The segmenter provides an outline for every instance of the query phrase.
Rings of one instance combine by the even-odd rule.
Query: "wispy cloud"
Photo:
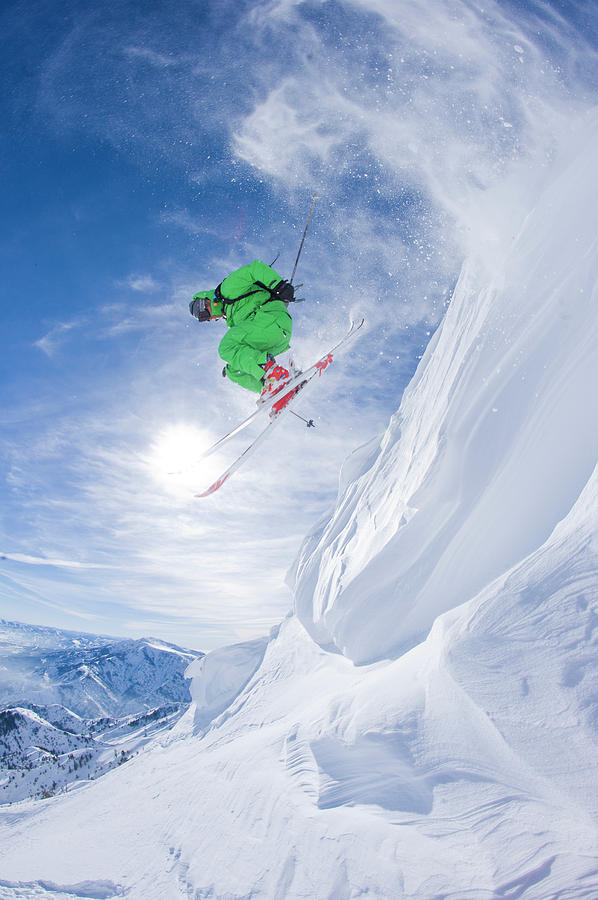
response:
[[[156,282],[149,276],[143,276],[123,285],[136,295],[159,291],[170,297],[166,302],[146,301],[135,298],[135,302],[123,301],[115,301],[98,305],[89,315],[77,315],[71,321],[58,323],[52,326],[47,333],[32,344],[52,359],[65,349],[70,341],[84,342],[88,345],[136,332],[140,333],[149,332],[160,326],[163,332],[176,322],[181,313],[181,307],[178,302],[182,287],[174,285],[167,289]],[[185,286],[181,291],[188,293],[189,289]]]
[[[128,277],[123,284],[135,292],[148,293],[156,291],[161,288],[161,284],[155,280],[153,276],[149,274],[136,274]]]
[[[194,217],[186,210],[175,210],[177,211],[166,212],[162,214],[161,219],[164,224],[174,225],[183,229],[191,234],[196,235],[206,233],[209,229],[209,224],[202,220]]]
[[[100,569],[113,568],[104,564],[98,564],[78,561],[55,559],[44,557],[39,557],[16,553],[4,553],[0,551],[0,560],[8,560],[29,565],[40,566],[50,566],[55,568],[78,569]]]
[[[57,323],[41,338],[34,342],[35,346],[49,357],[53,357],[69,338],[74,330],[78,329],[82,324],[82,320],[79,318],[70,322]]]
[[[44,577],[28,577],[21,572],[8,574],[0,568],[0,598],[3,615],[17,620],[38,622],[42,619],[49,622],[55,626],[72,627],[74,622],[84,621],[98,625],[102,618],[75,601],[71,606],[63,600],[72,593],[72,585],[66,582],[61,594],[56,595],[52,584]]]

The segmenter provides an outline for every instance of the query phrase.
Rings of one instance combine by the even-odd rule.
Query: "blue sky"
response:
[[[357,446],[381,434],[447,302],[464,256],[474,250],[490,257],[493,236],[487,206],[508,189],[510,167],[537,157],[539,174],[567,117],[596,101],[592,6],[584,4],[487,4],[481,14],[474,5],[360,0],[353,2],[184,2],[7,3],[0,14],[3,134],[0,145],[3,181],[0,396],[0,616],[44,624],[134,637],[150,634],[202,649],[259,634],[286,614],[293,600],[284,580],[305,535],[335,502],[340,464]],[[366,333],[304,403],[317,430],[289,420],[270,443],[224,490],[206,502],[192,499],[231,458],[228,454],[196,465],[201,450],[249,412],[254,398],[222,380],[216,350],[223,326],[200,326],[187,315],[190,296],[252,258],[274,259],[283,276],[290,274],[313,192],[321,194],[297,274],[306,302],[295,308],[294,350],[299,363],[309,364],[344,332],[351,317],[366,315]]]

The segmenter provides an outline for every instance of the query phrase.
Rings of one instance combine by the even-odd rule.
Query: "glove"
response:
[[[294,302],[294,288],[292,284],[287,281],[283,280],[272,289],[272,298],[281,300],[286,303]]]
[[[207,306],[207,302],[205,298],[199,298],[191,301],[189,305],[190,314],[201,322],[209,321],[211,317],[210,309]]]

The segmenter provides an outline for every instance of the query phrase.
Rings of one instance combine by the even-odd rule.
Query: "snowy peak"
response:
[[[306,542],[296,567],[296,612],[308,631],[323,646],[334,646],[359,663],[399,655],[425,637],[437,615],[473,597],[493,579],[539,547],[574,504],[592,472],[598,453],[598,419],[588,408],[588,385],[598,384],[598,259],[595,252],[595,209],[598,204],[598,185],[594,173],[598,142],[598,124],[595,116],[577,138],[582,149],[559,168],[558,177],[546,187],[510,245],[496,247],[491,273],[481,258],[471,260],[464,268],[445,318],[431,343],[374,459],[370,444],[352,460],[350,476],[331,519]]]
[[[3,656],[12,652],[21,652],[27,648],[34,650],[82,649],[100,646],[114,641],[113,637],[90,634],[82,632],[73,632],[45,626],[37,626],[26,623],[9,621],[0,618],[0,651]]]
[[[171,729],[188,707],[191,699],[185,673],[190,663],[202,657],[201,653],[185,650],[157,639],[125,640],[69,632],[1,621],[0,626],[0,646],[3,652],[0,670],[0,802],[10,802],[29,796],[45,797],[65,789],[68,785],[94,778],[125,762],[161,732]]]
[[[180,702],[188,699],[188,690],[184,678],[185,669],[197,654],[158,647],[144,640],[132,641],[119,641],[96,648],[57,651],[46,654],[32,673],[42,685],[36,696],[58,691],[64,704],[80,715],[105,716],[131,713],[167,702]]]
[[[2,622],[0,626],[0,647],[8,649],[0,676],[0,705],[22,699],[42,705],[58,704],[83,717],[118,716],[131,714],[168,703],[190,702],[189,691],[183,675],[190,662],[203,655],[195,651],[185,650],[156,639],[125,640],[72,633]]]

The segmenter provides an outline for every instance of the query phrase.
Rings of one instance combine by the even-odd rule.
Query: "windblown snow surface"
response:
[[[572,137],[569,149],[534,187],[528,215],[466,261],[447,314],[383,438],[352,455],[343,470],[337,509],[307,541],[296,565],[296,611],[269,638],[219,650],[192,664],[194,705],[167,739],[122,767],[64,796],[5,807],[0,812],[0,894],[1,898],[235,898],[417,898],[421,900],[560,900],[598,897],[598,544],[595,530],[598,506],[596,392],[598,388],[598,178],[598,115],[593,114]]]

